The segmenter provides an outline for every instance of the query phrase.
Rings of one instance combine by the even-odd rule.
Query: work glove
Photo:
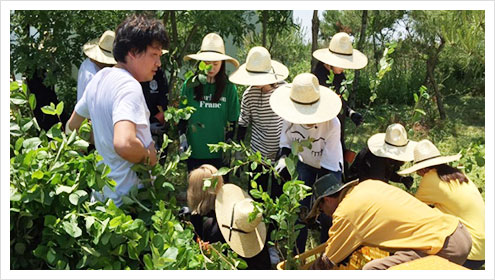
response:
[[[402,177],[400,181],[403,185],[404,184],[407,189],[410,189],[414,181],[413,177],[409,176],[405,176],[407,177]]]
[[[184,217],[191,214],[191,213],[190,209],[186,206],[185,206],[181,208],[178,214],[179,217]]]
[[[154,122],[150,124],[150,126],[151,134],[158,135],[160,135],[164,133],[165,131],[164,132],[165,127],[158,122]]]
[[[181,153],[185,152],[188,148],[189,147],[186,136],[185,134],[181,134],[179,138],[180,143],[179,150]]]
[[[351,113],[350,117],[352,121],[353,121],[356,126],[359,126],[363,121],[363,116],[359,113],[354,111],[354,112]]]
[[[279,174],[285,167],[286,169],[286,166],[285,157],[281,157],[278,161],[276,167],[275,165],[275,169]]]

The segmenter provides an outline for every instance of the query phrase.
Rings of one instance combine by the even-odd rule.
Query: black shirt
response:
[[[167,95],[168,91],[168,82],[164,73],[160,67],[155,74],[152,80],[148,82],[140,82],[143,92],[147,106],[150,112],[150,123],[158,122],[155,116],[159,111],[158,106],[162,107],[163,111],[166,111],[168,103],[168,99]]]

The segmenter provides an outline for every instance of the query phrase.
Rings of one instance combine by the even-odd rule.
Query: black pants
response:
[[[485,264],[485,260],[478,260],[480,261],[470,260],[468,259],[463,265],[463,266],[472,270],[481,270],[481,267]]]

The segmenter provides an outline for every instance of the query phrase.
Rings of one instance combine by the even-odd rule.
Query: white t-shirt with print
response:
[[[78,72],[77,89],[77,101],[79,101],[83,95],[84,91],[88,84],[94,76],[100,69],[99,67],[88,58],[86,58],[82,63],[80,67]]]
[[[316,168],[324,168],[333,171],[341,171],[343,164],[343,154],[340,139],[340,122],[337,117],[336,117],[326,122],[319,123],[310,128],[299,124],[294,124],[284,120],[282,130],[280,142],[280,147],[291,148],[292,142],[297,141],[299,142],[306,139],[313,138],[311,150],[304,146],[303,152],[298,155],[301,161],[306,164]]]
[[[149,111],[146,104],[140,83],[126,70],[118,68],[105,68],[97,73],[89,83],[81,100],[76,104],[75,111],[81,116],[92,120],[92,124],[96,149],[103,158],[103,162],[109,166],[111,170],[109,177],[116,181],[117,185],[115,194],[107,187],[104,188],[104,197],[113,199],[115,204],[119,206],[122,202],[121,197],[129,192],[132,187],[141,185],[135,172],[130,169],[134,164],[119,156],[116,152],[113,145],[114,131],[114,126],[118,121],[125,120],[130,121],[136,124],[136,130],[137,138],[142,142],[145,147],[149,146],[152,141],[149,125]]]

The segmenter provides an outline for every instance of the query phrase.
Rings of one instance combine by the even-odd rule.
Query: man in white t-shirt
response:
[[[114,31],[108,30],[103,33],[103,35],[99,38],[94,39],[86,43],[83,47],[83,51],[87,58],[82,63],[78,71],[77,90],[77,102],[81,99],[85,89],[89,82],[98,71],[106,67],[111,67],[117,63],[113,56],[113,44],[115,36]]]
[[[143,95],[142,88],[139,82],[150,81],[161,64],[162,47],[167,47],[168,41],[162,23],[157,20],[147,18],[141,15],[134,15],[128,18],[117,27],[113,53],[117,64],[111,68],[106,68],[98,72],[89,83],[81,100],[77,103],[74,111],[68,122],[68,130],[78,129],[85,118],[92,119],[95,146],[104,161],[111,169],[109,177],[117,182],[115,193],[106,186],[103,191],[103,199],[111,198],[118,207],[122,204],[122,196],[127,194],[133,186],[142,186],[135,172],[130,169],[136,163],[155,165],[157,160],[155,147],[150,133],[149,112]]]

